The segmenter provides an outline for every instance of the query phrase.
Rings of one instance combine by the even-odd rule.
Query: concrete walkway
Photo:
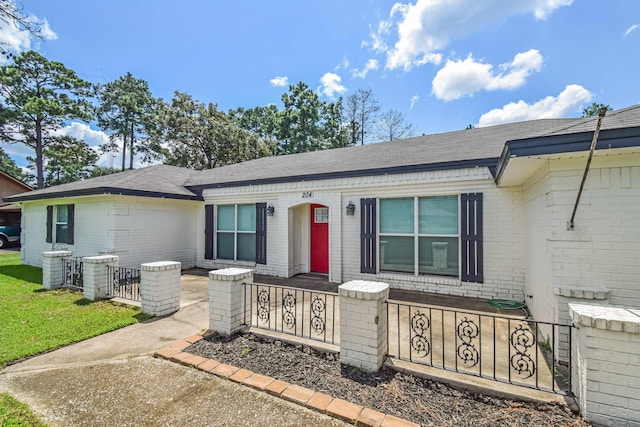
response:
[[[274,397],[184,366],[153,358],[152,353],[170,343],[205,330],[208,326],[208,287],[206,278],[184,275],[182,281],[181,309],[173,315],[140,323],[78,343],[6,368],[0,374],[0,391],[6,391],[27,404],[47,423],[52,426],[173,425],[208,426],[269,425],[288,426],[340,426],[344,423]]]

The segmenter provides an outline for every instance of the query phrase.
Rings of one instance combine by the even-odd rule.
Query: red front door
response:
[[[311,236],[310,240],[311,246],[310,255],[310,259],[311,272],[324,273],[328,274],[329,270],[329,249],[328,238],[329,208],[325,206],[316,204],[312,204],[310,213],[311,221],[310,232]]]

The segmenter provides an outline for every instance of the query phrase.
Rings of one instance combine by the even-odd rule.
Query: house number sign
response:
[[[313,192],[302,192],[302,198],[313,198]]]

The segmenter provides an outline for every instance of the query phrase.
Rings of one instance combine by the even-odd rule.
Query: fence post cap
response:
[[[82,260],[84,263],[99,264],[113,262],[117,262],[118,260],[118,256],[110,255],[101,255],[99,256],[83,257]]]
[[[50,258],[54,258],[71,257],[72,255],[72,251],[44,251],[46,252],[42,252],[43,257]]]
[[[388,297],[389,290],[389,286],[387,283],[361,280],[355,280],[344,283],[338,287],[340,296],[368,300],[374,300]]]
[[[253,273],[253,269],[233,268],[224,268],[226,269],[213,270],[209,272],[209,278],[215,280],[226,281],[230,281],[241,280],[250,277]]]
[[[156,262],[146,263],[141,265],[141,270],[146,271],[163,271],[170,270],[181,269],[181,263],[173,261],[160,261]]]
[[[573,321],[582,325],[598,329],[622,332],[627,332],[635,334],[640,334],[640,309],[636,309],[621,307],[602,305],[578,303],[569,303],[569,315]]]

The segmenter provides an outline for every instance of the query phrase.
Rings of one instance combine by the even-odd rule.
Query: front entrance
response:
[[[323,205],[316,204],[312,204],[310,215],[310,268],[311,272],[329,274],[329,245],[328,241],[329,217],[329,208]]]

